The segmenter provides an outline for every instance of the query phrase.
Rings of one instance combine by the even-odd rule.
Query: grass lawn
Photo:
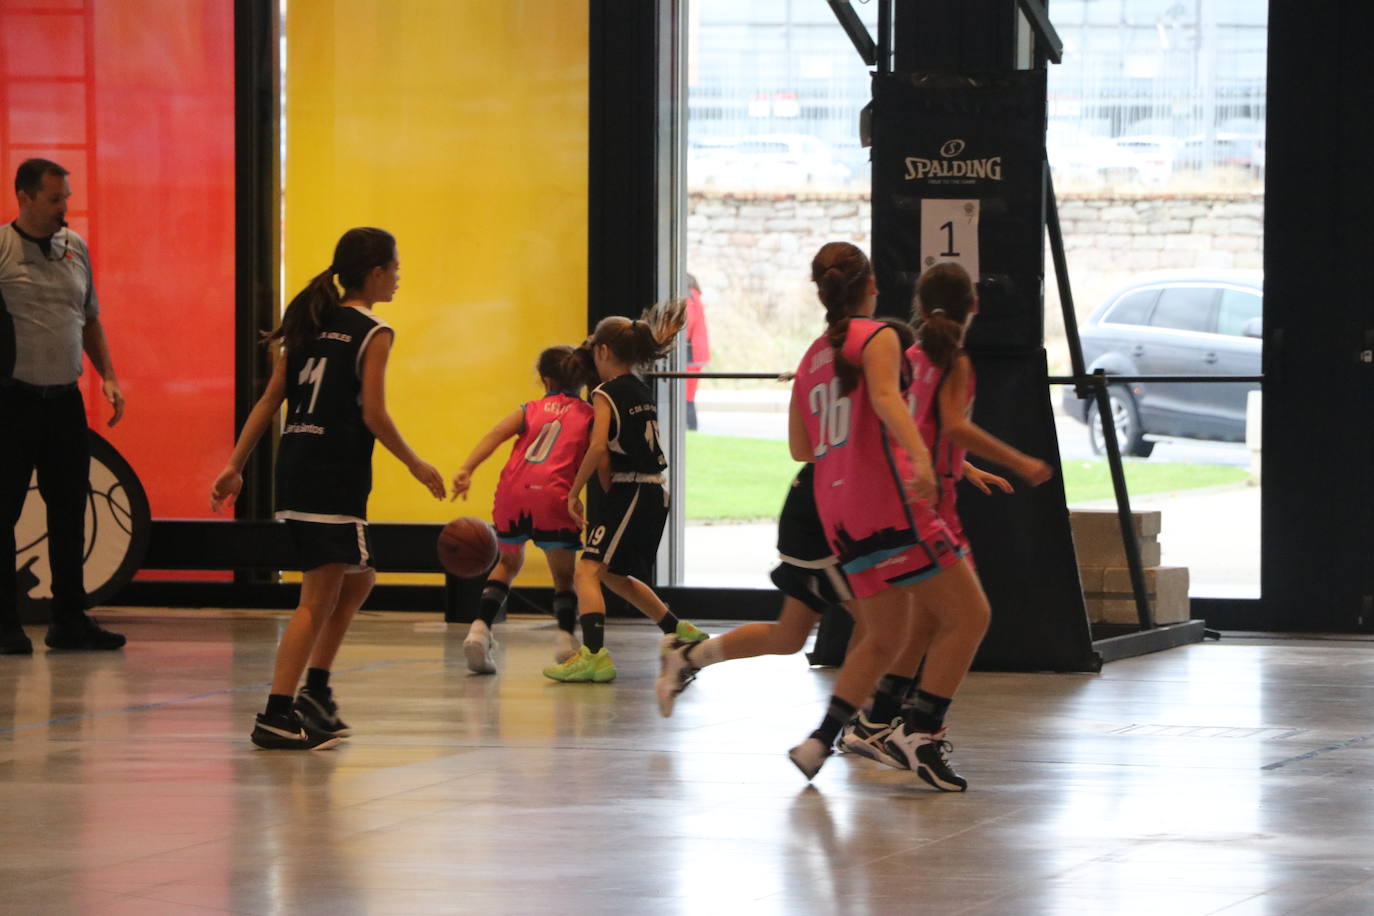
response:
[[[686,442],[687,518],[692,521],[776,518],[797,465],[790,458],[786,441],[703,434],[689,431]],[[1241,482],[1248,477],[1248,470],[1239,467],[1169,463],[1129,460],[1126,465],[1127,484],[1131,495],[1174,491]],[[1112,497],[1110,473],[1105,460],[1071,461],[1064,468],[1067,499],[1070,504]]]

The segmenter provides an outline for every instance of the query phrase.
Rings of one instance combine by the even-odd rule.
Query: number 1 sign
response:
[[[964,267],[975,284],[979,281],[979,218],[980,208],[978,200],[935,199],[922,199],[921,206],[920,252],[921,258],[918,273],[941,261],[954,261]]]

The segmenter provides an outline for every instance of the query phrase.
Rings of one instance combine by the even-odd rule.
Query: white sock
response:
[[[718,638],[712,638],[693,644],[687,655],[687,661],[696,668],[702,668],[725,660],[723,642]]]

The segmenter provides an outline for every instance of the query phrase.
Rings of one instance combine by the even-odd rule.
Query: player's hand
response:
[[[432,465],[422,460],[416,459],[415,463],[409,466],[409,470],[415,478],[427,488],[436,499],[442,500],[446,495],[445,485],[441,473]]]
[[[471,471],[463,468],[456,472],[452,481],[452,494],[449,501],[456,501],[460,495],[466,501],[471,479]]]
[[[1015,471],[1031,486],[1037,486],[1046,482],[1053,476],[1053,469],[1049,464],[1039,459],[1027,457]]]
[[[782,373],[777,376],[776,381],[783,382],[793,381],[797,374],[793,371],[787,371]]]
[[[219,513],[222,507],[231,509],[242,489],[243,481],[242,473],[231,467],[226,467],[213,483],[210,495],[210,504],[212,511]]]
[[[104,396],[111,405],[114,411],[112,416],[108,422],[108,426],[112,427],[116,425],[122,417],[125,406],[125,399],[118,381],[113,378],[107,378],[103,380],[102,389]]]
[[[908,503],[931,500],[936,496],[937,487],[933,471],[929,466],[913,470],[912,475],[903,481]]]
[[[586,526],[584,505],[577,494],[571,494],[568,498],[567,506],[569,513],[576,522],[579,528]]]
[[[976,487],[985,494],[990,494],[993,486],[1009,494],[1014,491],[1013,485],[1006,479],[998,475],[984,471],[971,465],[966,465],[964,477],[967,481]]]

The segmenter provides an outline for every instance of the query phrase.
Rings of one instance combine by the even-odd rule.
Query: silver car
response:
[[[1260,375],[1262,338],[1262,274],[1257,271],[1219,271],[1151,273],[1116,292],[1098,307],[1079,329],[1086,369],[1090,373],[1101,367],[1108,375]],[[1119,383],[1109,387],[1112,420],[1123,455],[1149,456],[1155,444],[1144,437],[1151,434],[1228,441],[1244,441],[1247,392],[1260,387],[1255,382]],[[1072,388],[1064,388],[1064,412],[1088,425],[1094,453],[1103,454],[1103,435],[1095,401],[1078,399]]]

